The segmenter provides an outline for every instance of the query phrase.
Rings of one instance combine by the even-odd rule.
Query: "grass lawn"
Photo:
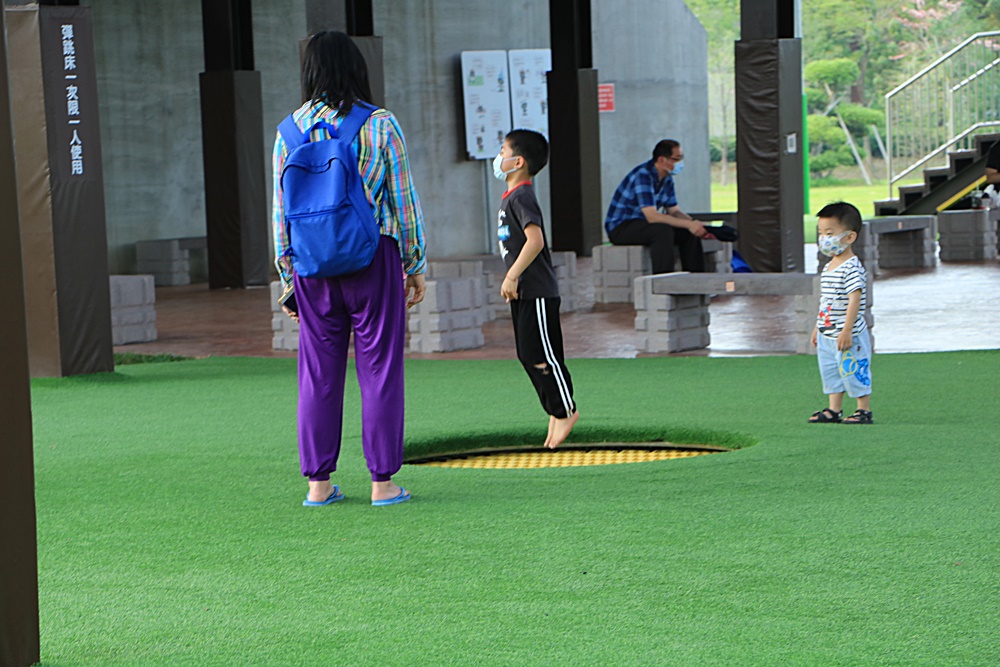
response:
[[[613,466],[528,470],[475,470],[406,466],[396,479],[414,492],[413,502],[373,509],[360,444],[359,398],[355,387],[347,394],[344,450],[336,477],[348,500],[323,508],[301,508],[306,486],[298,474],[295,429],[295,360],[226,358],[121,366],[114,374],[33,381],[43,665],[47,667],[222,665],[436,665],[1000,665],[1000,501],[996,490],[1000,469],[1000,351],[877,356],[874,366],[874,426],[807,425],[805,416],[824,405],[813,357],[570,360],[582,416],[574,440],[657,438],[741,447],[733,452],[678,460]],[[541,442],[547,422],[518,363],[508,361],[408,361],[407,449],[412,454],[467,445]]]
[[[838,201],[846,201],[855,205],[865,217],[874,215],[873,201],[888,199],[888,186],[882,181],[869,186],[861,182],[845,181],[841,184],[820,186],[813,186],[810,193],[810,209],[804,218],[805,242],[814,243],[816,239],[815,225],[816,221],[815,214],[826,204]],[[731,180],[725,187],[717,183],[712,183],[712,211],[737,211],[737,190],[735,180]]]

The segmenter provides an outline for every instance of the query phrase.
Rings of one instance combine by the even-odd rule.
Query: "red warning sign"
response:
[[[598,102],[599,112],[604,113],[615,112],[615,83],[598,84]]]

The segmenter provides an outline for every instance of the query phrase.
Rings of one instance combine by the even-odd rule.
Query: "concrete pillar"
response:
[[[0,384],[0,422],[4,425],[0,461],[0,567],[0,664],[15,667],[25,667],[40,662],[36,519],[34,496],[32,430],[27,335],[19,219],[18,197],[8,76],[7,40],[4,12],[0,12],[0,283],[5,287],[4,324],[0,329]]]

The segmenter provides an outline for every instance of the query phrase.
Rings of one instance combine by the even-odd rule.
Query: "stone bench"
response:
[[[902,268],[934,268],[936,259],[935,216],[929,215],[918,216],[891,216],[875,218],[865,221],[871,232],[876,238],[878,267],[883,269]]]
[[[635,327],[638,334],[637,350],[650,353],[677,352],[708,347],[710,343],[709,325],[710,321],[709,306],[712,295],[794,295],[796,304],[796,353],[815,353],[809,340],[815,323],[819,300],[819,277],[815,274],[785,273],[743,273],[727,275],[700,273],[676,272],[635,278],[634,297],[636,310]]]
[[[485,342],[482,327],[486,320],[485,279],[482,260],[473,259],[429,261],[426,277],[427,290],[424,300],[408,311],[409,350],[418,353],[445,352],[481,348]]]
[[[110,275],[109,281],[112,327],[112,341],[114,346],[136,343],[154,342],[157,338],[154,279],[152,275]]]
[[[190,251],[207,249],[207,238],[203,236],[140,241],[136,243],[137,269],[139,273],[154,275],[155,286],[172,286],[187,285],[191,283],[191,270]]]
[[[454,265],[472,261],[481,263],[481,274],[483,279],[484,307],[485,320],[490,323],[498,318],[510,318],[510,307],[500,293],[501,287],[507,269],[504,260],[498,255],[472,255],[443,258],[432,260],[429,264],[429,275],[447,275],[443,273],[433,274],[437,266]],[[557,280],[561,299],[560,312],[572,312],[584,308],[577,277],[577,257],[573,251],[550,251],[551,257]],[[467,278],[472,275],[466,270],[465,274],[456,274]],[[442,269],[451,275],[456,269]]]
[[[998,254],[997,219],[988,208],[956,211],[943,211],[938,214],[938,226],[940,250],[940,260],[945,261],[979,261],[996,259]]]
[[[649,249],[644,246],[607,244],[593,247],[592,254],[593,277],[596,303],[631,303],[633,299],[633,281],[640,276],[652,275],[652,263]],[[702,243],[706,258],[706,272],[718,275],[731,273],[732,244],[713,240],[703,240]],[[678,259],[676,266],[681,267]]]
[[[270,297],[272,317],[272,349],[280,351],[297,351],[299,346],[299,324],[290,318],[284,311],[278,302],[283,293],[283,286],[281,281],[272,281],[270,285]]]

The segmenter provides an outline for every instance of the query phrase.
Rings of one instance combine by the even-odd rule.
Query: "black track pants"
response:
[[[681,260],[683,270],[690,272],[705,272],[704,253],[701,240],[688,230],[661,223],[650,223],[644,220],[629,220],[620,224],[609,233],[609,240],[616,245],[642,245],[650,248],[653,274],[669,273],[675,271],[675,246]]]
[[[532,381],[544,409],[548,414],[560,419],[568,417],[576,411],[571,378],[565,365],[562,336],[559,318],[560,297],[548,298],[521,298],[510,302],[518,357]]]

